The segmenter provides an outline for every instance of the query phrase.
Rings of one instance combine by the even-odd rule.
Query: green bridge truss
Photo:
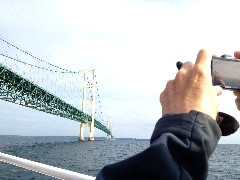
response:
[[[91,117],[87,114],[81,111],[75,107],[67,103],[58,97],[50,93],[46,90],[15,73],[7,67],[0,63],[0,99],[31,108],[34,109],[55,115],[66,118],[83,123],[91,121]],[[105,126],[95,119],[94,126],[101,130],[111,136],[110,130]]]

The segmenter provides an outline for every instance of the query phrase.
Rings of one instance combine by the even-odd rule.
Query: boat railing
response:
[[[3,153],[0,152],[0,161],[10,164],[20,167],[36,172],[49,176],[60,179],[69,180],[93,180],[96,178],[94,177],[82,174],[64,169],[48,165],[33,161],[7,154]]]

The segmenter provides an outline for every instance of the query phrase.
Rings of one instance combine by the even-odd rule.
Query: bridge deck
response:
[[[0,99],[31,108],[48,113],[66,118],[76,121],[81,122],[87,122],[91,120],[91,118],[88,114],[84,113],[72,105],[67,103],[58,97],[52,94],[46,90],[15,73],[5,66],[0,63]],[[95,119],[94,126],[99,129],[108,134],[111,135],[111,133],[105,126]]]

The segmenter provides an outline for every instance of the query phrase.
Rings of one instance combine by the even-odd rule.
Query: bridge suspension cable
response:
[[[12,47],[25,54],[32,57],[33,58],[38,60],[49,65],[54,67],[55,68],[61,69],[61,70],[65,71],[69,71],[69,70],[62,68],[58,66],[54,65],[39,58],[31,54],[25,50],[24,50],[18,46],[13,44],[14,43],[11,43],[8,41],[4,39],[0,36],[0,40],[8,45],[10,45]]]
[[[0,48],[6,51],[0,50],[0,62],[1,66],[0,77],[0,99],[31,107],[35,109],[75,120],[76,116],[69,115],[74,112],[80,115],[82,110],[83,82],[84,70],[78,71],[72,71],[56,66],[41,59],[31,54],[19,47],[0,37]],[[102,111],[99,99],[96,103],[96,107],[97,111],[95,116],[97,120],[94,126],[110,135],[111,133],[106,127],[107,123],[106,118],[102,118]],[[86,110],[86,116],[91,116],[90,110]],[[68,115],[62,115],[65,110]],[[79,118],[77,121],[81,122],[83,118]],[[91,92],[88,92],[86,96],[90,96]],[[54,105],[54,103],[58,103],[58,106]],[[99,94],[95,97],[99,98]]]
[[[12,60],[22,63],[26,65],[28,65],[32,67],[48,71],[59,73],[81,73],[85,70],[78,71],[77,72],[75,71],[62,71],[54,70],[38,66],[37,66],[33,64],[27,63],[19,59],[14,58],[4,54],[0,53],[0,56],[6,57],[7,58],[11,60]]]

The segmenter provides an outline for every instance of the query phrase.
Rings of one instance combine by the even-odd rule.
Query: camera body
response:
[[[212,56],[211,68],[212,78],[213,85],[220,85],[223,89],[230,90],[240,90],[240,59],[232,58],[232,57],[228,55],[224,55],[219,57],[215,56]]]

